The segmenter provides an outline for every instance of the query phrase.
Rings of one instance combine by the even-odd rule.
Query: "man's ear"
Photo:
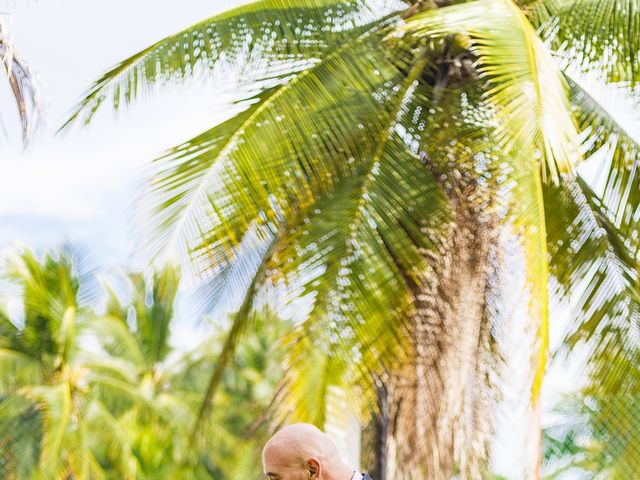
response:
[[[309,478],[312,479],[318,479],[320,478],[321,470],[321,465],[318,459],[313,457],[307,461],[307,469],[309,474]]]

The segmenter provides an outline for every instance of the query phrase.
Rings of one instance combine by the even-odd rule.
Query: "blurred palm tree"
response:
[[[148,277],[140,273],[128,274],[131,291],[128,300],[122,303],[113,285],[104,284],[107,295],[106,313],[92,321],[91,330],[101,349],[89,357],[86,363],[91,372],[90,383],[92,391],[118,423],[119,430],[112,440],[102,445],[100,458],[108,459],[115,474],[121,471],[112,457],[113,445],[122,445],[132,458],[128,474],[133,478],[155,478],[159,475],[168,478],[184,475],[201,478],[203,474],[198,474],[199,464],[187,462],[185,448],[194,415],[183,393],[173,388],[172,380],[176,372],[169,357],[173,350],[169,341],[174,312],[174,304],[180,279],[179,270],[168,265],[159,271],[151,273]]]
[[[27,62],[19,53],[12,44],[9,36],[7,27],[0,18],[0,60],[9,83],[12,94],[16,102],[20,119],[23,142],[25,146],[31,141],[36,127],[39,121],[40,107],[37,88],[33,74]]]
[[[206,465],[213,478],[233,479],[238,478],[257,480],[264,477],[261,461],[261,450],[271,434],[270,409],[276,386],[282,377],[283,352],[278,348],[278,344],[289,325],[268,309],[261,309],[252,315],[252,337],[239,345],[235,357],[221,378],[220,389],[215,408],[201,420],[199,450],[206,453]],[[180,374],[176,378],[175,389],[194,392],[189,398],[194,412],[198,411],[212,370],[215,366],[225,339],[224,330],[218,329],[213,338],[206,339],[202,345],[185,356]]]
[[[174,306],[180,275],[176,268],[169,266],[148,275],[133,273],[128,275],[130,291],[126,301],[121,300],[120,289],[105,281],[106,310],[98,316],[88,305],[97,302],[90,272],[83,273],[72,254],[47,255],[42,263],[29,251],[11,263],[10,276],[23,290],[23,317],[13,318],[2,312],[0,323],[0,473],[9,479],[62,478],[144,479],[149,478],[262,478],[260,451],[269,434],[267,417],[255,418],[256,413],[266,412],[281,374],[282,355],[272,351],[287,324],[265,310],[254,316],[255,336],[240,347],[232,365],[222,380],[219,408],[203,419],[204,441],[197,450],[190,445],[191,431],[212,369],[221,348],[223,336],[206,337],[200,346],[180,353],[170,343],[170,334],[175,322]]]
[[[104,434],[110,432],[113,426],[110,418],[88,393],[88,371],[79,357],[79,337],[86,328],[90,315],[88,304],[93,294],[88,281],[90,276],[67,250],[58,256],[47,255],[42,263],[31,252],[26,251],[12,261],[7,271],[8,275],[22,290],[23,309],[20,318],[12,319],[4,311],[0,315],[0,437],[0,467],[7,478],[66,478],[70,476],[84,478],[102,473],[102,469],[92,452],[93,446],[105,441]],[[81,291],[83,280],[86,288]]]
[[[266,439],[265,422],[257,422],[254,414],[264,411],[270,402],[279,373],[278,356],[268,353],[281,335],[284,323],[267,311],[255,316],[255,337],[240,348],[233,364],[222,380],[220,402],[217,409],[201,420],[206,439],[196,450],[190,443],[190,436],[207,383],[209,373],[215,364],[222,342],[207,336],[199,346],[180,353],[171,344],[171,334],[176,325],[174,307],[180,276],[177,267],[165,266],[162,270],[146,275],[134,273],[128,275],[131,290],[126,302],[121,301],[114,286],[104,283],[107,294],[106,314],[92,322],[91,329],[103,349],[85,363],[91,371],[91,389],[118,422],[122,431],[103,446],[102,459],[108,459],[114,444],[123,444],[135,459],[135,467],[131,473],[132,478],[261,478],[260,450]],[[115,475],[123,471],[116,463],[109,468]]]
[[[560,415],[560,419],[545,429],[543,438],[545,469],[545,478],[551,479],[574,478],[578,475],[596,479],[622,479],[633,478],[640,466],[640,460],[637,454],[637,443],[640,436],[640,406],[637,395],[631,396],[618,393],[615,395],[602,398],[592,394],[568,397],[556,407],[556,415]]]
[[[323,424],[328,391],[343,387],[360,411],[375,407],[385,432],[379,447],[388,460],[380,478],[480,478],[486,470],[501,371],[500,324],[507,313],[502,306],[504,238],[518,238],[527,283],[532,351],[531,395],[533,412],[539,414],[539,394],[547,361],[550,275],[556,279],[558,298],[575,296],[571,338],[598,351],[637,349],[630,333],[638,324],[639,175],[638,146],[634,138],[579,83],[586,73],[633,96],[638,80],[636,1],[604,0],[346,1],[338,0],[262,0],[219,14],[154,44],[106,72],[84,96],[65,123],[88,122],[106,100],[119,109],[153,85],[210,71],[217,75],[235,74],[244,111],[166,153],[156,164],[157,170],[141,206],[146,218],[146,245],[153,254],[175,243],[189,252],[196,270],[245,294],[212,374],[200,417],[206,417],[225,369],[250,322],[255,296],[272,284],[306,298],[310,308],[287,339],[288,368],[276,403],[288,416]],[[584,160],[600,165],[603,180],[597,189],[580,174]],[[539,476],[541,458],[539,427],[531,464],[529,477]],[[614,378],[621,367],[614,362],[603,381]],[[593,362],[589,374],[602,377],[601,363]]]

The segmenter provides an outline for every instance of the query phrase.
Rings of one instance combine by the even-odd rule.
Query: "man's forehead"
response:
[[[270,448],[263,451],[263,467],[267,476],[276,476],[285,469],[291,466],[291,458],[279,449]]]

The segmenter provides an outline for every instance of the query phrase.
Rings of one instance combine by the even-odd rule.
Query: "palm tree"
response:
[[[88,305],[92,297],[88,275],[70,252],[63,252],[57,256],[48,254],[41,263],[32,252],[26,251],[13,261],[7,271],[9,277],[22,288],[23,318],[11,319],[7,313],[0,313],[0,417],[1,445],[0,469],[10,478],[86,478],[103,473],[101,467],[93,454],[94,446],[105,441],[103,434],[111,431],[110,418],[88,394],[87,370],[79,358],[78,338],[86,327],[90,316]]]
[[[276,386],[282,375],[283,352],[277,348],[279,340],[289,325],[268,309],[261,309],[252,316],[253,333],[250,339],[240,344],[233,361],[222,377],[216,407],[203,419],[199,429],[202,435],[199,451],[203,452],[203,460],[213,478],[233,479],[238,478],[259,480],[264,477],[261,462],[261,450],[271,434],[270,409]],[[189,398],[194,411],[198,411],[211,372],[215,365],[225,338],[224,329],[216,329],[213,338],[206,339],[201,346],[187,354],[173,387],[179,391],[192,392]]]
[[[122,303],[114,287],[105,282],[107,297],[106,313],[92,322],[91,331],[102,349],[88,358],[86,364],[90,371],[90,388],[108,412],[117,422],[119,429],[110,442],[103,444],[100,453],[100,458],[107,461],[114,476],[124,470],[112,456],[112,441],[128,452],[128,463],[125,470],[130,478],[155,478],[159,475],[168,478],[187,476],[191,478],[210,478],[202,473],[203,468],[197,463],[191,464],[185,460],[185,450],[194,415],[184,392],[174,387],[173,380],[180,371],[171,361],[170,329],[174,318],[174,304],[180,279],[179,271],[175,267],[167,266],[148,277],[140,273],[128,274],[132,289],[129,301]]]
[[[271,345],[277,342],[285,324],[271,313],[263,311],[255,317],[256,334],[252,341],[241,346],[231,368],[222,380],[219,408],[202,421],[207,440],[196,450],[191,448],[189,440],[196,415],[207,384],[207,377],[219,353],[219,333],[207,339],[199,346],[184,353],[177,352],[170,343],[172,327],[176,326],[174,307],[180,276],[177,267],[167,266],[147,277],[139,273],[128,274],[132,289],[128,301],[122,302],[113,286],[106,284],[107,305],[105,314],[92,323],[91,329],[103,349],[85,363],[91,371],[90,384],[95,394],[118,421],[123,431],[113,440],[124,445],[136,459],[130,470],[132,478],[182,477],[197,478],[262,478],[259,462],[259,450],[266,439],[266,422],[255,421],[254,413],[264,411],[269,404],[279,373],[278,356],[270,353]],[[114,465],[114,474],[123,471]],[[103,452],[102,459],[109,458],[108,452]]]
[[[638,80],[636,5],[632,0],[478,0],[472,1],[262,0],[216,15],[148,47],[105,73],[82,98],[64,126],[80,121],[87,123],[106,100],[119,109],[152,85],[212,71],[216,76],[236,72],[244,111],[171,150],[156,162],[157,170],[142,204],[150,252],[155,253],[175,243],[188,252],[197,271],[246,290],[213,373],[200,416],[208,414],[224,371],[250,321],[255,297],[272,285],[307,299],[310,309],[287,338],[288,366],[277,403],[289,416],[323,424],[327,394],[334,386],[345,390],[361,412],[382,404],[386,435],[380,445],[388,457],[383,478],[479,478],[486,470],[502,361],[500,326],[507,314],[501,306],[505,260],[504,238],[518,238],[527,285],[531,342],[531,406],[539,417],[541,385],[547,362],[550,278],[558,285],[555,298],[577,297],[571,336],[579,343],[595,343],[595,351],[637,349],[629,334],[638,321],[638,143],[579,83],[584,74],[633,94]],[[580,175],[583,161],[599,162],[606,182],[598,190]],[[539,427],[535,433],[530,477],[539,477],[541,459]],[[605,381],[618,375],[615,362],[606,378],[597,361],[588,370]]]
[[[39,122],[40,108],[37,88],[33,74],[27,62],[19,53],[12,44],[9,37],[7,28],[0,18],[0,61],[6,74],[12,93],[17,105],[21,124],[23,143],[26,147],[32,139],[35,129]]]

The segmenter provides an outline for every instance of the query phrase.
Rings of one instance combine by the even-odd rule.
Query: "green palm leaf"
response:
[[[238,256],[236,249],[244,235],[254,225],[280,221],[281,212],[289,210],[289,205],[302,212],[314,203],[316,194],[327,191],[334,182],[352,172],[366,151],[374,144],[382,126],[377,118],[381,104],[390,101],[382,95],[394,95],[389,86],[400,83],[405,75],[402,70],[412,59],[411,46],[402,44],[387,52],[376,47],[381,35],[378,31],[361,35],[358,40],[336,51],[321,63],[297,76],[258,106],[226,143],[204,178],[207,183],[199,186],[185,215],[189,216],[191,237],[195,263],[198,270],[224,267]],[[270,162],[261,161],[264,152],[269,152]],[[330,158],[323,155],[327,150],[334,152]],[[165,186],[170,193],[171,184]],[[202,161],[212,161],[205,156]]]
[[[216,164],[235,141],[236,137],[243,132],[244,127],[252,121],[257,109],[282,87],[280,86],[260,93],[257,97],[246,100],[248,106],[244,111],[223,123],[179,146],[157,160],[157,170],[150,182],[150,191],[143,199],[142,213],[149,217],[149,223],[145,230],[152,233],[146,237],[151,242],[150,249],[154,254],[173,245],[177,241],[182,242],[193,234],[194,222],[200,214],[206,201],[207,191],[216,180]]]
[[[360,0],[349,2],[342,0],[260,0],[216,15],[152,45],[117,65],[96,81],[71,113],[63,128],[78,120],[88,123],[104,101],[111,100],[117,110],[121,104],[127,104],[153,84],[191,75],[202,69],[218,69],[219,73],[240,67],[245,81],[259,80],[287,72],[292,73],[309,67],[322,55],[352,36],[358,26],[402,8],[401,2],[381,2],[370,5]]]
[[[357,175],[342,182],[331,195],[317,204],[315,211],[293,230],[284,243],[289,247],[279,252],[273,266],[287,277],[292,286],[300,288],[313,300],[313,306],[304,323],[288,337],[289,354],[283,406],[292,405],[295,418],[323,425],[330,388],[341,388],[348,393],[358,384],[358,392],[366,392],[376,373],[395,369],[409,347],[410,328],[406,323],[406,317],[413,307],[412,285],[419,285],[430,271],[423,253],[433,249],[438,239],[424,233],[446,221],[446,200],[432,176],[393,131],[387,140],[381,141],[382,151]],[[358,402],[353,403],[358,410],[363,406]]]
[[[577,82],[571,82],[572,100],[577,121],[584,136],[584,144],[585,156],[594,158],[598,165],[597,169],[600,176],[594,188],[604,207],[611,222],[618,228],[632,255],[637,256],[640,251],[640,240],[635,232],[639,226],[640,204],[640,146],[635,137],[608,112],[606,108],[589,95]]]
[[[63,478],[69,466],[62,454],[64,439],[71,420],[72,404],[70,387],[68,383],[61,383],[55,386],[36,386],[25,389],[24,393],[38,405],[42,413],[44,426],[42,453],[39,460],[39,478]]]
[[[547,0],[538,2],[531,9],[530,16],[535,26],[560,60],[563,68],[572,67],[585,72],[593,72],[608,82],[620,83],[634,87],[640,79],[640,66],[637,53],[640,48],[639,24],[637,20],[640,3],[636,0]]]
[[[609,220],[606,208],[586,183],[581,180],[569,189],[550,190],[544,194],[558,207],[547,215],[552,272],[562,288],[557,293],[561,296],[574,296],[574,324],[568,334],[569,345],[586,344],[590,352],[589,368],[592,378],[597,379],[604,391],[614,395],[629,371],[625,364],[617,365],[616,360],[638,351],[634,330],[640,318],[640,294],[638,282],[640,267],[637,258],[630,253],[621,234],[613,223]],[[566,225],[573,225],[567,230]]]
[[[488,80],[487,100],[495,110],[497,125],[497,137],[507,152],[523,150],[542,158],[543,179],[558,181],[561,174],[571,172],[579,158],[577,132],[569,112],[568,87],[552,58],[521,11],[509,0],[481,0],[425,12],[408,19],[403,29],[412,35],[424,35],[434,38],[440,38],[447,35],[461,35],[467,39],[469,49],[477,55],[480,74]]]
[[[426,62],[426,58],[423,58],[412,67],[411,72],[403,82],[398,91],[393,91],[393,96],[389,99],[390,103],[387,107],[389,110],[386,116],[382,116],[382,121],[374,124],[375,128],[370,133],[371,136],[369,141],[372,145],[372,152],[364,158],[368,158],[365,170],[360,171],[360,182],[362,182],[361,191],[353,205],[357,207],[360,203],[364,201],[370,193],[369,190],[377,173],[377,165],[385,151],[386,139],[390,135],[390,131],[397,120],[396,117],[401,107],[406,94],[412,87],[415,80]],[[245,314],[238,314],[235,319],[231,327],[229,336],[220,359],[211,380],[209,389],[203,405],[203,412],[207,410],[209,404],[213,398],[213,393],[220,380],[222,370],[232,354],[240,331],[244,329],[244,323],[248,317],[248,310],[252,300],[251,298],[254,294],[257,286],[254,280],[241,309],[241,313],[246,310]],[[286,188],[292,192],[288,195],[303,195],[309,199],[296,202],[295,210],[298,215],[303,214],[309,209],[304,204],[311,202],[311,206],[315,204],[312,192],[309,192],[308,181],[304,176],[308,176],[313,173],[313,169],[317,169],[318,174],[329,176],[326,172],[319,169],[318,166],[311,164],[306,172],[302,171],[292,177],[297,178],[304,190],[302,192],[293,190],[291,187],[295,187],[295,183],[287,185]],[[357,214],[355,218],[357,218],[356,225],[365,224],[376,221],[381,222],[391,223],[389,216],[398,211],[402,210],[401,203],[389,203],[386,206],[389,211],[378,211],[376,216],[366,216],[364,211],[356,207]],[[347,89],[355,93],[369,91],[363,87],[362,82],[369,82],[372,74],[377,84],[377,77],[381,76],[381,62],[377,62],[377,68],[372,72],[367,69],[362,72],[368,76],[361,78],[354,78],[350,71],[345,81],[349,81]],[[327,60],[316,69],[308,71],[308,75],[300,81],[301,85],[296,85],[292,90],[291,96],[303,94],[307,91],[304,89],[306,82],[316,82],[315,75],[320,76],[325,68],[334,70],[334,57]],[[364,40],[355,45],[348,51],[341,50],[335,59],[336,66],[342,68],[345,74],[347,73],[346,66],[343,62],[354,54],[365,54],[360,51],[360,47],[366,45],[366,39],[369,37],[360,37]],[[292,165],[292,168],[298,168],[306,166],[300,162],[307,159],[299,158],[304,151],[297,143],[286,139],[286,143],[283,146],[285,150],[283,153],[288,156],[298,154],[294,159],[298,161]],[[309,123],[309,116],[301,117],[296,113],[286,124],[283,122],[282,127],[278,128],[276,135],[280,136],[282,131],[293,127],[289,121],[299,119]],[[378,111],[379,103],[373,99],[369,99],[365,96],[364,100],[368,102],[363,105],[371,110],[371,114]],[[281,247],[279,243],[286,246],[289,242],[286,238],[286,233],[285,237],[280,240],[273,239],[277,242],[271,248],[277,255]],[[390,78],[401,78],[396,66],[392,64],[389,68],[390,75],[395,75]],[[321,97],[317,99],[318,104],[324,108],[324,106],[319,100],[335,102],[331,95],[332,92],[326,92],[326,99]],[[393,202],[399,202],[398,196],[383,195],[379,194],[381,198],[388,197],[388,201]],[[321,125],[316,125],[310,124],[315,128],[309,132],[311,137],[317,137],[317,128]],[[357,164],[358,158],[363,154],[354,152],[358,157],[351,157],[348,163]],[[296,220],[294,216],[290,226],[284,228],[295,228],[300,219]],[[420,269],[416,262],[420,259],[419,255],[414,255],[414,270]],[[384,238],[381,238],[376,249],[384,249]],[[309,153],[314,154],[318,147],[317,141],[313,141],[313,149]],[[272,178],[276,181],[280,181],[274,172],[269,174],[267,178]],[[404,154],[409,156],[412,162],[414,162],[418,165],[416,160],[412,158],[410,152],[403,150]],[[351,242],[343,240],[345,246],[341,246],[339,252],[343,252],[342,248],[350,246]],[[333,132],[335,128],[336,117],[332,119],[331,128]],[[263,275],[262,271],[264,267],[258,269],[256,278]],[[211,243],[211,239],[205,239],[203,245],[207,245],[206,249]],[[365,63],[360,68],[369,66],[369,64],[362,62],[362,56],[360,56],[359,63]],[[322,159],[313,157],[309,159],[315,163]],[[266,199],[265,208],[273,208]],[[357,145],[347,145],[341,148],[353,148]],[[383,54],[381,51],[375,51],[374,56]],[[287,103],[287,109],[283,113],[289,112],[290,103]],[[409,236],[410,241],[408,243],[412,245],[415,241]],[[328,180],[332,183],[336,181],[331,176]],[[415,237],[420,237],[418,231],[414,231]],[[270,261],[270,255],[266,256],[265,261]],[[293,147],[296,149],[292,152],[286,151]],[[261,168],[263,165],[257,164],[254,168]],[[408,268],[410,261],[407,261],[404,266]],[[274,220],[278,221],[277,212],[273,212],[276,214]],[[240,151],[245,154],[249,153],[244,149]],[[389,178],[388,185],[392,185],[392,181]],[[412,228],[408,222],[406,228]],[[378,135],[378,138],[373,137],[374,133]],[[252,175],[255,175],[256,171],[251,171]],[[349,153],[344,151],[341,156]],[[331,165],[332,170],[335,170],[335,166]],[[284,194],[280,198],[287,198]],[[396,183],[399,177],[395,176]],[[354,63],[351,63],[352,70]],[[298,137],[301,141],[303,137]],[[368,215],[373,215],[370,211]],[[367,49],[368,53],[372,50]],[[370,312],[375,311],[371,308]],[[301,92],[297,91],[300,88]],[[371,242],[371,239],[366,240]],[[354,83],[356,85],[349,85]],[[290,99],[285,97],[288,101]],[[344,132],[349,131],[345,129]],[[323,117],[322,121],[325,121]],[[272,182],[272,188],[274,187]]]

